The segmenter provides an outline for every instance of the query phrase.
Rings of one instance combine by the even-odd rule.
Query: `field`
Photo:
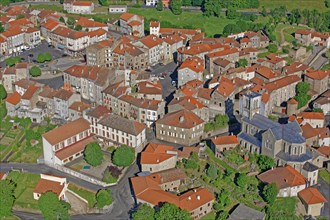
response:
[[[296,9],[307,9],[311,10],[316,9],[323,12],[325,11],[329,11],[330,9],[326,8],[324,2],[324,0],[260,0],[260,7],[261,9],[263,5],[264,7],[265,5],[266,9],[271,9],[282,6],[287,6],[285,7],[289,10]]]
[[[319,171],[319,175],[323,180],[329,184],[330,184],[330,173],[326,170],[324,169]]]
[[[226,25],[232,23],[234,23],[238,20],[231,20],[223,17],[204,17],[201,12],[184,12],[180,15],[177,16],[172,14],[171,10],[165,10],[160,12],[155,9],[133,8],[129,8],[129,12],[137,14],[144,16],[146,20],[157,20],[162,22],[166,22],[174,27],[183,28],[201,28],[205,32],[207,36],[212,37],[215,35],[222,34],[223,29]],[[256,22],[265,22],[265,18],[260,15]]]
[[[11,179],[17,184],[17,186],[15,190],[15,195],[16,199],[14,205],[18,207],[23,208],[38,210],[37,200],[33,200],[33,191],[37,184],[39,179],[40,179],[40,175],[36,174],[35,174],[13,171],[14,172],[10,172],[9,177]]]

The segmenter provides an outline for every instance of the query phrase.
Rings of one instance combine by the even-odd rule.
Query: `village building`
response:
[[[324,208],[324,204],[328,202],[327,201],[325,197],[315,188],[306,188],[298,193],[298,196],[303,204],[306,214],[308,215],[315,216],[313,217],[321,215],[322,212]]]
[[[50,191],[57,195],[58,199],[61,200],[67,200],[65,193],[66,193],[68,185],[67,181],[65,177],[55,176],[48,174],[40,174],[40,178],[34,190],[33,191],[33,198],[38,201],[40,197],[45,193]]]

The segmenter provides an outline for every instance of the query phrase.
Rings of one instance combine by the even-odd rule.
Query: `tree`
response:
[[[229,215],[229,213],[225,211],[221,211],[218,215],[216,219],[217,220],[224,220],[228,219]]]
[[[325,0],[324,2],[326,7],[329,8],[330,8],[330,0]]]
[[[4,28],[2,24],[2,22],[0,22],[0,33],[4,32]]]
[[[239,61],[237,63],[238,67],[244,67],[248,66],[248,61],[245,59],[239,59]]]
[[[269,44],[269,46],[267,48],[270,53],[276,53],[278,51],[278,47],[274,44]]]
[[[63,4],[64,2],[64,0],[60,0],[60,4]]]
[[[296,96],[294,98],[297,100],[298,104],[298,109],[306,105],[311,98],[312,97],[308,94],[310,87],[310,85],[308,83],[304,82],[299,82],[296,86]]]
[[[154,220],[155,210],[153,208],[146,204],[141,204],[140,206],[139,204],[138,210],[133,213],[133,220]]]
[[[239,17],[240,15],[241,14],[234,9],[228,9],[226,13],[228,19],[235,19]]]
[[[329,60],[330,58],[330,50],[328,50],[325,55]]]
[[[257,163],[262,172],[263,172],[273,167],[274,165],[275,167],[275,160],[272,158],[268,156],[264,155],[259,155],[257,161]]]
[[[12,213],[12,208],[14,204],[15,199],[14,192],[16,185],[15,183],[7,179],[5,180],[1,180],[0,183],[0,196],[1,200],[0,211],[0,217],[2,220],[2,217],[10,216]]]
[[[183,6],[192,6],[192,0],[183,0],[182,3]]]
[[[7,66],[13,66],[17,63],[21,62],[21,57],[9,57],[11,58],[7,58],[5,61]]]
[[[236,26],[238,25],[233,24],[229,24],[225,26],[223,30],[223,35],[226,36],[231,35],[229,34],[237,33],[241,31],[240,27]]]
[[[86,145],[84,152],[84,158],[88,164],[89,164],[95,167],[96,166],[98,166],[102,164],[103,156],[103,154],[100,146],[97,142],[93,142]]]
[[[0,86],[0,100],[4,100],[7,96],[7,93],[3,85],[1,83]]]
[[[206,173],[208,176],[208,177],[212,178],[216,178],[218,173],[218,171],[216,167],[212,164],[210,164],[207,169]]]
[[[41,212],[44,218],[44,219],[49,220],[58,219],[65,220],[70,218],[68,211],[70,208],[70,204],[67,203],[59,200],[56,194],[50,191],[48,191],[41,196],[38,201],[38,205]]]
[[[41,75],[41,69],[37,66],[32,66],[34,67],[30,68],[29,72],[32,77],[37,77]]]
[[[216,200],[220,207],[220,209],[221,209],[225,208],[229,203],[230,205],[230,196],[229,198],[230,194],[228,190],[222,189],[217,195]]]
[[[187,169],[193,169],[191,170],[196,169],[198,168],[198,164],[193,160],[190,158],[188,159],[183,159],[184,167]]]
[[[44,63],[45,61],[45,55],[43,53],[39,53],[37,56],[36,61],[39,63]]]
[[[73,26],[76,21],[75,20],[73,17],[68,17],[67,22],[67,23],[69,26]]]
[[[239,26],[241,31],[248,31],[250,28],[250,24],[247,22],[242,20],[238,20],[236,23],[237,26]]]
[[[275,183],[270,183],[272,184],[266,184],[268,185],[264,186],[262,193],[266,202],[272,205],[275,201],[278,193],[278,191],[277,187]]]
[[[1,127],[1,122],[3,122],[3,119],[6,117],[7,113],[6,105],[5,104],[1,104],[0,107],[0,125]]]
[[[164,2],[160,1],[158,2],[157,3],[156,10],[159,11],[163,11],[163,3]]]
[[[173,14],[176,15],[180,15],[182,12],[182,4],[181,0],[173,0],[171,1],[170,2],[170,8]]]
[[[204,1],[205,0],[192,0],[192,5],[195,6],[202,6]]]
[[[265,7],[266,6],[262,6],[262,9],[261,13],[263,17],[266,17],[267,15],[267,11]]]
[[[213,16],[219,17],[221,12],[221,6],[220,1],[216,0],[205,0],[205,2],[203,8],[203,15],[208,17]]]
[[[109,190],[99,190],[96,195],[96,207],[99,208],[103,208],[105,206],[111,205],[113,201],[111,194],[111,191]]]
[[[82,29],[82,26],[80,25],[78,25],[74,27],[74,30],[79,31],[83,30]]]
[[[239,187],[244,188],[245,188],[245,187],[247,183],[248,179],[247,175],[243,173],[239,173],[236,178],[236,183]]]
[[[45,61],[51,61],[52,59],[52,55],[51,54],[47,52],[47,53],[44,54],[44,57]]]
[[[135,153],[133,148],[129,147],[126,145],[122,145],[116,149],[113,154],[112,161],[115,165],[122,167],[126,167],[131,165],[134,160],[135,156]]]
[[[185,220],[191,219],[191,215],[185,210],[183,210],[177,207],[176,205],[168,203],[165,203],[159,210],[159,212],[156,212],[155,215],[155,220],[166,220],[170,219]]]
[[[107,0],[99,0],[100,5],[104,6],[108,6],[109,5],[109,1]]]
[[[65,24],[65,19],[61,16],[59,19],[59,21]]]

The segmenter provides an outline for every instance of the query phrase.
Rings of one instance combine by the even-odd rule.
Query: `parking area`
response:
[[[19,53],[17,56],[21,57],[23,62],[35,62],[35,60],[37,57],[39,53],[49,53],[52,55],[52,59],[54,60],[60,58],[67,55],[64,55],[63,51],[61,51],[52,47],[49,47],[47,42],[46,41],[42,41],[41,44],[36,47],[29,50],[25,50],[25,51]],[[6,66],[5,61],[4,61],[0,63],[1,68]]]

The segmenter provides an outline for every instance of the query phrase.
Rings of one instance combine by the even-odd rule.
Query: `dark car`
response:
[[[144,70],[147,72],[151,72],[151,70],[149,69]]]

